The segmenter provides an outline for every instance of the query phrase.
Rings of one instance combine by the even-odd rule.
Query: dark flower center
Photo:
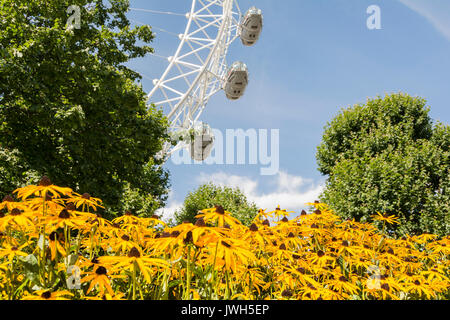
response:
[[[22,212],[21,210],[17,208],[13,208],[11,211],[11,215],[13,216],[17,216],[21,214]]]
[[[106,275],[107,273],[107,271],[105,267],[101,266],[100,266],[96,269],[95,273],[98,275]]]
[[[57,240],[58,235],[57,232],[54,231],[49,234],[49,238],[52,242],[53,241]]]
[[[286,250],[286,246],[284,243],[280,245],[279,248],[279,249],[284,250]]]
[[[136,258],[140,258],[140,254],[139,250],[135,247],[134,247],[132,248],[131,248],[129,252],[128,257],[132,258],[132,257]]]
[[[41,297],[45,299],[49,299],[51,297],[51,293],[50,291],[46,291],[42,293],[41,296]]]
[[[90,200],[91,197],[89,193],[83,193],[82,198],[85,199]]]
[[[346,240],[345,239],[342,243],[342,246],[347,247],[349,246],[349,242]]]
[[[390,288],[388,284],[387,283],[383,283],[381,286],[381,288],[387,291],[389,291]]]
[[[132,213],[129,211],[125,211],[124,215],[128,216],[132,216]]]
[[[65,209],[63,209],[59,214],[59,216],[58,217],[62,219],[66,219],[70,218],[70,216],[69,212]]]
[[[304,210],[302,210],[301,213],[301,215],[307,215],[307,212]]]
[[[231,246],[231,245],[224,241],[220,242],[223,243],[221,244],[228,248],[232,247]]]
[[[314,222],[311,226],[311,228],[318,228],[318,224],[317,226]]]
[[[129,241],[130,239],[131,238],[127,235],[122,235],[121,239],[125,241]]]
[[[14,202],[14,198],[13,200],[12,196],[8,195],[6,195],[3,199],[2,201],[5,202]]]
[[[205,227],[206,225],[206,224],[203,218],[200,218],[196,220],[195,225],[195,226],[200,227]]]
[[[288,234],[288,238],[292,238],[296,236],[291,232]]]
[[[389,254],[394,255],[394,250],[391,248],[390,247],[387,251]]]
[[[216,213],[223,214],[225,214],[225,212],[224,208],[220,205],[215,205],[215,207]]]
[[[314,211],[315,214],[320,215],[322,212],[318,209]]]
[[[252,223],[249,229],[250,229],[250,231],[254,232],[258,231],[258,226],[257,228],[256,224]]]
[[[190,232],[187,232],[185,239],[183,240],[184,244],[194,243],[193,242],[193,236],[192,231],[188,231]]]
[[[292,297],[293,295],[292,291],[291,291],[287,289],[285,290],[281,293],[282,297]]]
[[[154,214],[154,216],[153,214],[151,218],[155,219],[159,219],[160,217],[158,215]]]
[[[415,280],[414,284],[418,286],[420,285],[420,281],[419,280]]]
[[[12,251],[17,251],[18,249],[18,247],[16,246],[14,246],[12,247],[11,248]]]
[[[302,267],[300,267],[296,269],[299,273],[304,274],[306,273],[305,269]]]
[[[347,280],[344,276],[340,276],[342,277],[339,277],[339,280],[342,282],[347,282]]]
[[[287,217],[282,217],[284,218],[280,221],[284,222],[288,222],[289,221]]]
[[[46,176],[43,176],[40,181],[39,185],[42,186],[46,187],[51,185],[52,183],[50,179]]]
[[[71,202],[67,204],[65,208],[67,210],[75,211],[76,209],[75,205],[73,205],[75,204]]]
[[[317,289],[313,286],[315,285],[310,284],[312,283],[307,282],[307,285],[310,289],[315,290]]]
[[[318,257],[322,257],[326,254],[321,250],[319,250],[317,253]]]
[[[174,237],[175,238],[179,236],[180,234],[180,232],[176,230],[171,233],[171,237]]]
[[[267,219],[265,220],[264,220],[262,224],[266,226],[270,227],[270,223],[268,219]]]

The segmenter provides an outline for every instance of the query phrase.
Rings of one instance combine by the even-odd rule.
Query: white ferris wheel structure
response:
[[[190,11],[185,16],[187,21],[184,33],[178,35],[179,43],[172,56],[167,57],[167,67],[158,79],[153,79],[153,87],[148,96],[148,102],[162,108],[169,122],[169,133],[174,142],[165,144],[160,156],[166,159],[174,152],[183,148],[189,148],[193,159],[201,161],[209,157],[214,141],[214,137],[209,126],[200,121],[200,117],[210,98],[219,91],[224,90],[228,99],[235,100],[243,95],[248,83],[248,74],[247,67],[244,63],[237,61],[230,66],[227,61],[227,55],[229,47],[236,39],[240,38],[243,45],[250,46],[257,42],[262,29],[262,11],[252,6],[243,16],[237,0],[192,0]],[[131,9],[161,13],[174,14],[169,12],[162,12],[140,9]]]

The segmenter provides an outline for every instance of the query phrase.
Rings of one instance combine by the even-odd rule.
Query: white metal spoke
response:
[[[169,58],[169,64],[159,80],[154,80],[154,87],[148,96],[148,102],[170,110],[167,114],[169,120],[171,133],[186,129],[191,129],[199,119],[209,99],[222,88],[222,82],[227,71],[227,64],[226,57],[229,45],[239,36],[239,25],[241,17],[241,12],[236,0],[192,0],[190,12],[185,15],[188,19],[184,33],[179,35],[180,43],[173,57]],[[165,145],[163,150],[166,155],[187,145],[183,142],[180,142],[177,146]],[[171,12],[159,12],[152,9],[147,12],[155,13],[176,14]]]

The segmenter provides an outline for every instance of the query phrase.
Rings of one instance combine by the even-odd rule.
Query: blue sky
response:
[[[243,12],[253,4],[264,11],[264,29],[259,41],[254,47],[243,47],[238,40],[230,47],[228,61],[243,60],[250,70],[250,81],[244,97],[237,101],[229,101],[221,91],[209,101],[201,119],[217,129],[280,129],[280,173],[273,176],[260,176],[260,165],[175,165],[170,161],[165,165],[171,174],[172,189],[166,209],[162,212],[166,218],[181,204],[186,194],[202,183],[212,180],[218,184],[240,187],[258,206],[272,210],[277,205],[299,212],[307,201],[315,201],[326,179],[317,170],[315,155],[324,127],[343,107],[364,102],[369,98],[400,91],[426,98],[431,109],[431,118],[449,124],[450,108],[448,101],[450,82],[450,0],[280,0],[238,0]],[[129,18],[153,26],[157,36],[153,45],[158,55],[171,56],[177,47],[177,38],[160,30],[160,28],[178,34],[183,32],[186,21],[184,17],[130,11]],[[158,78],[165,65],[160,58],[150,56],[132,61],[129,66],[144,75],[142,82],[145,91],[149,92],[153,86],[150,79]],[[189,11],[191,0],[130,0],[131,7],[185,13]],[[369,30],[366,25],[368,7],[375,4],[381,8],[381,30]]]

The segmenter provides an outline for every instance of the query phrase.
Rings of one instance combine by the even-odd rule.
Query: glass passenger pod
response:
[[[248,71],[247,67],[243,62],[237,61],[230,67],[227,73],[225,83],[224,90],[227,98],[231,100],[235,100],[239,99],[243,95],[248,84]]]
[[[240,28],[240,37],[243,45],[248,46],[252,46],[257,42],[262,31],[263,25],[263,20],[262,11],[255,7],[251,7],[247,12],[244,17],[241,23]]]
[[[203,161],[207,159],[210,155],[212,151],[214,144],[214,135],[209,125],[204,123],[200,123],[195,126],[193,136],[191,140],[190,146],[190,150],[191,158],[196,161]]]

